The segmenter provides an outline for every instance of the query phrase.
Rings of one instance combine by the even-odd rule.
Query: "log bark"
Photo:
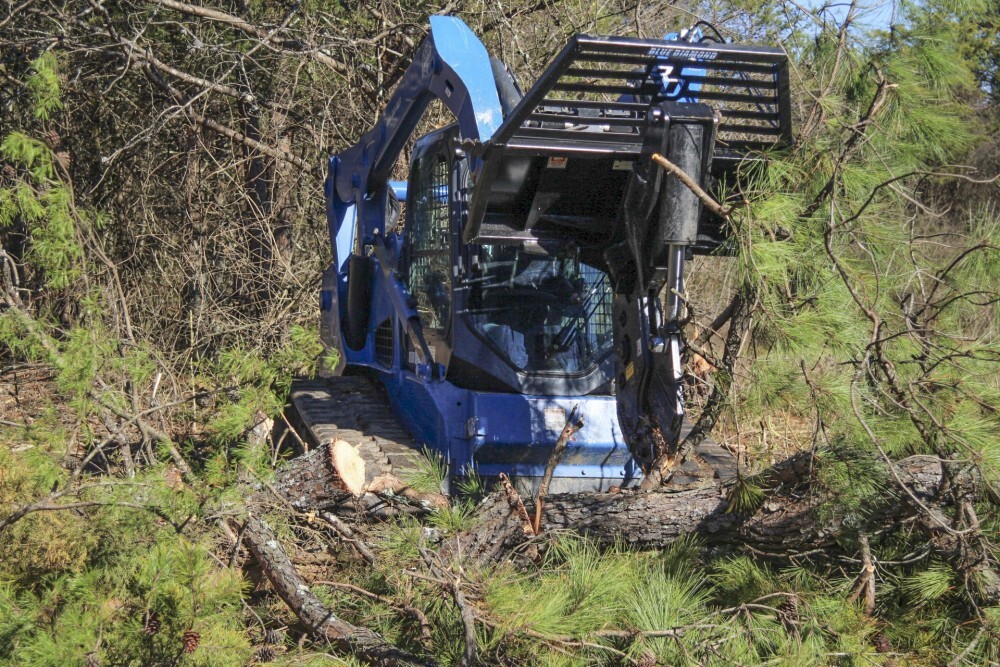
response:
[[[314,636],[322,638],[344,650],[362,656],[375,665],[428,665],[432,664],[389,643],[380,635],[369,629],[353,625],[339,618],[317,598],[303,580],[270,527],[255,514],[248,518],[243,530],[243,541],[260,565],[265,575],[277,593]]]
[[[729,500],[730,488],[717,484],[681,491],[621,491],[614,493],[553,495],[546,500],[541,515],[540,530],[536,530],[518,494],[505,479],[498,490],[486,497],[476,511],[474,528],[446,538],[438,551],[446,561],[462,561],[482,567],[503,559],[538,533],[559,529],[573,530],[604,543],[616,543],[642,549],[660,549],[682,536],[695,533],[709,545],[751,547],[759,552],[783,555],[835,546],[838,540],[859,530],[873,535],[910,518],[927,535],[930,546],[974,584],[982,604],[1000,603],[1000,577],[979,543],[982,537],[977,529],[967,534],[946,530],[950,522],[944,512],[970,510],[948,506],[954,494],[948,490],[940,461],[932,457],[913,457],[895,463],[889,475],[898,483],[847,523],[844,515],[820,520],[816,509],[833,498],[822,488],[809,486],[814,459],[806,452],[770,468],[753,480],[768,492],[762,505],[751,513],[734,512]],[[337,492],[323,454],[312,453],[290,464],[280,476],[279,491],[301,512],[333,507],[345,498],[344,492]],[[374,494],[366,493],[353,507],[366,516],[384,518],[384,506],[364,502]],[[972,514],[965,523],[975,527],[979,522]]]
[[[368,466],[359,452],[344,441],[337,440],[315,449],[290,461],[280,470],[271,486],[278,495],[288,501],[293,508],[302,512],[329,509],[349,499],[359,497],[364,491]]]
[[[505,475],[501,475],[500,489],[486,497],[477,509],[475,528],[458,534],[444,541],[438,552],[445,562],[455,561],[470,562],[482,567],[501,560],[535,534],[532,523],[519,495]]]
[[[679,492],[628,492],[553,496],[547,501],[542,518],[542,530],[571,528],[607,543],[618,541],[639,548],[660,548],[686,534],[697,533],[709,544],[730,545],[748,545],[762,551],[775,552],[809,549],[831,545],[844,531],[843,516],[819,522],[815,510],[830,498],[824,492],[804,493],[802,488],[786,489],[787,480],[806,480],[802,468],[808,469],[809,456],[802,456],[788,461],[763,475],[760,481],[772,490],[761,507],[749,515],[732,512],[726,488],[714,486]],[[899,477],[918,501],[927,504],[935,503],[942,479],[941,465],[934,459],[915,458],[896,464]],[[907,493],[884,496],[867,514],[880,524],[885,525],[916,515],[917,510]]]

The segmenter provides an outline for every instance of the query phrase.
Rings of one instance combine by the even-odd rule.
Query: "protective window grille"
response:
[[[446,157],[439,151],[422,157],[417,166],[417,187],[419,194],[415,208],[415,219],[416,227],[412,230],[414,251],[422,252],[447,250],[449,213],[448,189],[449,177],[448,163]]]
[[[416,299],[418,312],[424,325],[433,328],[444,328],[450,314],[451,269],[449,251],[449,171],[447,157],[441,151],[434,151],[420,158],[415,165],[415,197],[409,231],[410,236],[409,289]]]
[[[565,141],[594,149],[621,150],[631,143],[638,147],[650,102],[661,100],[707,103],[721,115],[717,149],[723,156],[738,155],[792,143],[787,57],[782,51],[774,48],[616,38],[597,38],[577,34],[528,93],[516,112],[507,118],[492,141],[516,146]]]
[[[587,324],[592,330],[605,332],[612,330],[612,293],[609,282],[608,277],[604,274],[591,269],[594,273],[600,276],[591,282],[595,294],[594,303],[588,313]]]
[[[375,359],[378,364],[384,368],[391,368],[394,356],[394,340],[392,318],[387,318],[375,329]]]

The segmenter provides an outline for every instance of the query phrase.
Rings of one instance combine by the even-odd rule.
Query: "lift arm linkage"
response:
[[[432,16],[428,35],[421,44],[378,121],[356,144],[330,158],[326,185],[327,217],[331,240],[332,264],[338,285],[331,285],[329,302],[322,305],[335,324],[330,327],[342,333],[341,352],[344,344],[356,350],[362,348],[367,335],[371,279],[374,263],[365,247],[381,251],[393,219],[394,209],[388,179],[402,151],[427,107],[434,98],[439,99],[457,118],[463,139],[488,140],[502,123],[502,110],[488,54],[484,46],[462,21],[454,17]],[[426,358],[428,347],[421,332],[418,315],[402,283],[387,274],[395,285],[393,304],[400,322],[404,322]],[[342,271],[346,273],[347,303],[342,322],[338,302]],[[382,267],[384,271],[394,271],[394,267]]]

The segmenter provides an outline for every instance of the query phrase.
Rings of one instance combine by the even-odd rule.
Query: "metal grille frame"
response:
[[[379,324],[374,333],[374,355],[376,363],[386,369],[392,368],[394,360],[395,342],[394,334],[393,317],[388,317]]]
[[[549,153],[561,145],[571,152],[590,154],[615,153],[624,157],[638,153],[650,103],[661,100],[706,103],[722,116],[717,139],[717,159],[741,159],[751,152],[792,145],[791,109],[787,58],[782,50],[769,47],[746,47],[705,42],[695,43],[575,35],[494,135],[490,144],[512,152]]]

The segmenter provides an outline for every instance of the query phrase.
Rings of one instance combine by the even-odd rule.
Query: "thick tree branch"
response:
[[[304,582],[272,529],[258,516],[252,515],[248,518],[243,534],[244,543],[257,560],[275,591],[295,613],[312,634],[332,643],[344,650],[361,655],[376,665],[417,665],[424,666],[432,664],[390,644],[384,638],[369,629],[355,626],[341,619],[322,603]]]

